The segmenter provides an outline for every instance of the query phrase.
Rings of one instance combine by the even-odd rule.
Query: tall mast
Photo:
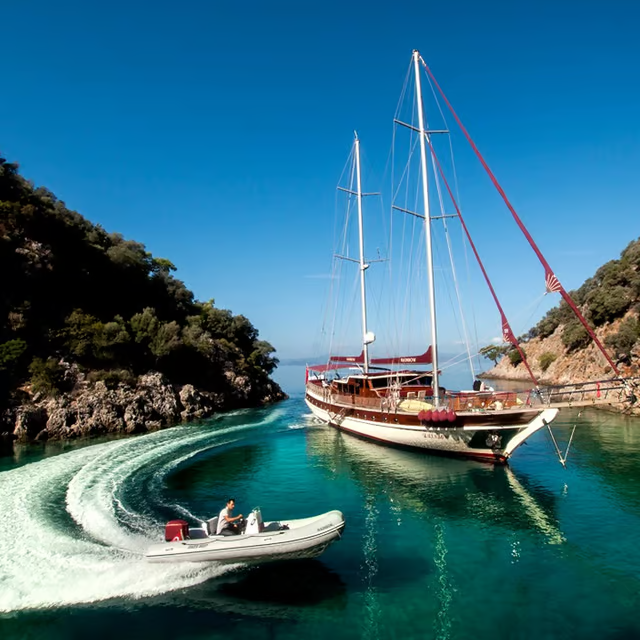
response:
[[[432,381],[434,405],[438,407],[439,403],[438,355],[434,276],[432,247],[431,220],[429,203],[426,149],[426,138],[427,134],[425,129],[420,74],[420,53],[414,49],[413,55],[416,89],[416,97],[419,125],[422,185],[425,221],[425,234],[428,280],[429,284],[429,297],[432,351],[433,377]]]
[[[357,191],[358,219],[359,235],[359,254],[360,276],[361,300],[362,324],[362,337],[364,361],[363,366],[364,372],[368,374],[369,368],[369,363],[368,344],[370,343],[367,327],[366,292],[365,281],[365,272],[369,265],[365,263],[364,254],[364,243],[363,222],[361,177],[360,154],[360,142],[358,138],[357,132],[354,131],[355,140],[354,144],[355,148]]]

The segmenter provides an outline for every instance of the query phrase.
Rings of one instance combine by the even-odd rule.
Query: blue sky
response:
[[[413,48],[419,49],[562,282],[573,289],[639,235],[640,168],[640,41],[637,36],[640,8],[630,1],[446,2],[238,2],[188,1],[84,2],[24,0],[0,6],[3,70],[0,85],[0,151],[38,185],[43,185],[90,220],[146,244],[155,255],[170,258],[196,296],[247,316],[284,359],[313,355],[325,298],[333,240],[336,185],[357,128],[363,142],[367,190],[380,189],[391,144],[392,121]],[[509,315],[517,316],[516,333],[526,330],[557,300],[546,297],[527,318],[518,316],[543,292],[543,274],[467,149],[457,160],[464,211]],[[499,336],[498,316],[488,305],[476,308],[481,337]],[[444,328],[443,343],[456,342]]]

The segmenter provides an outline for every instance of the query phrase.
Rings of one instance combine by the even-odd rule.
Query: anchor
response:
[[[573,426],[572,430],[565,452],[563,456],[552,430],[550,424],[543,418],[543,424],[547,427],[557,454],[559,461],[566,470],[566,463],[574,435],[577,425],[577,421]],[[582,412],[578,412],[577,419],[579,419]]]

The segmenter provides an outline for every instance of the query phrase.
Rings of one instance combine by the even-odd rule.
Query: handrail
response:
[[[550,385],[538,388],[508,391],[475,391],[447,392],[441,400],[441,407],[449,411],[460,412],[497,411],[506,410],[580,406],[620,403],[632,404],[637,401],[628,391],[630,385],[637,386],[640,381],[639,377],[634,378],[601,380],[558,385]],[[326,388],[320,389],[314,383],[308,383],[307,388],[311,393],[321,396],[323,401],[340,407],[369,409],[405,413],[417,413],[434,403],[434,398],[428,396],[420,399],[403,397],[397,398],[381,394],[376,397],[370,397],[338,393],[333,389]]]

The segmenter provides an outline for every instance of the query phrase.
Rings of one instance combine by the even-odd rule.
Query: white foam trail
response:
[[[0,512],[4,521],[0,531],[0,612],[61,606],[123,597],[140,598],[194,585],[217,575],[228,569],[215,564],[149,564],[141,555],[148,544],[158,537],[162,524],[153,517],[151,509],[132,509],[123,497],[124,489],[145,491],[145,485],[139,478],[152,479],[146,488],[158,486],[172,469],[200,452],[238,439],[251,429],[262,427],[282,417],[282,410],[274,410],[263,421],[219,429],[208,427],[179,427],[148,435],[96,445],[52,457],[0,474]],[[143,495],[134,501],[143,504],[147,496]]]
[[[300,417],[302,418],[302,422],[296,422],[289,424],[288,429],[302,429],[315,426],[318,424],[324,425],[326,423],[319,422],[312,412],[307,414],[302,414]]]

